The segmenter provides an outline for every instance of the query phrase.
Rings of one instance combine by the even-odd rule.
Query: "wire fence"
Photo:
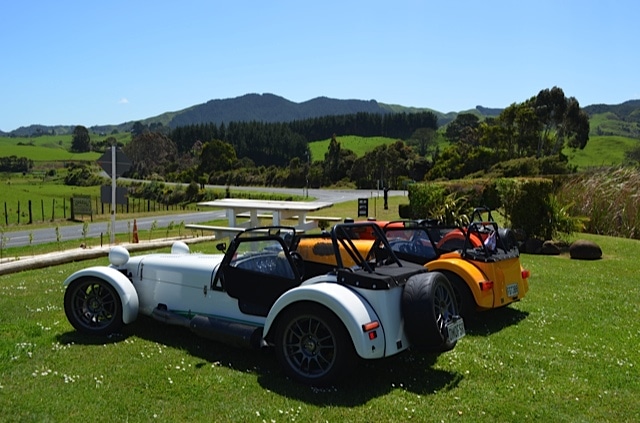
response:
[[[15,225],[25,225],[71,219],[78,219],[82,220],[89,219],[93,220],[94,216],[111,214],[111,203],[103,203],[99,196],[91,197],[91,214],[85,214],[73,213],[72,198],[60,198],[32,200],[31,199],[19,200],[12,202],[4,201],[0,216],[0,225],[6,226]],[[116,213],[123,214],[151,213],[165,211],[190,210],[196,210],[195,204],[163,204],[156,201],[137,198],[127,198],[126,204],[116,204]]]

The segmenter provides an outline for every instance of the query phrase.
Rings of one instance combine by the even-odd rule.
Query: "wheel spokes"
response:
[[[315,376],[320,376],[326,373],[333,363],[335,352],[335,340],[331,331],[320,321],[312,317],[305,317],[297,320],[290,325],[286,340],[287,340],[285,348],[288,360],[303,374]]]
[[[86,325],[92,327],[97,327],[106,325],[114,318],[116,302],[112,292],[108,289],[100,284],[93,283],[81,287],[77,290],[73,300],[74,304],[74,310],[79,319]]]
[[[436,318],[439,327],[442,329],[455,313],[455,307],[453,302],[453,298],[448,291],[444,285],[436,286],[434,297],[434,303]]]

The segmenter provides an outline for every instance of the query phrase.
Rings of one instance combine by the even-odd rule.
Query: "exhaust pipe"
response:
[[[156,307],[152,310],[151,317],[163,323],[172,325],[181,326],[186,328],[190,328],[190,319],[184,316],[174,313],[163,308]]]
[[[246,348],[260,348],[266,345],[262,337],[262,327],[258,327],[236,322],[232,322],[210,317],[197,315],[190,320],[190,327],[193,332],[202,337],[234,346]]]

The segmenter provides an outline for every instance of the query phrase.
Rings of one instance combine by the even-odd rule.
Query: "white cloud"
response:
[[[128,104],[129,102],[130,101],[126,98],[125,97],[121,98],[118,102],[118,104]]]

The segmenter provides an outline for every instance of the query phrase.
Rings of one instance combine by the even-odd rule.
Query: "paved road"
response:
[[[225,218],[224,210],[193,212],[181,214],[161,215],[137,218],[138,230],[149,230],[155,221],[158,228],[166,228],[172,222],[176,224],[182,222],[186,224],[205,222]],[[5,248],[57,242],[57,236],[55,228],[30,229],[8,232],[4,234],[4,244]],[[337,203],[375,196],[382,196],[382,191],[368,190],[334,190],[310,189],[307,195],[320,201]],[[105,244],[109,244],[109,238],[106,234],[109,222],[88,223],[86,238],[94,240],[98,239],[102,236]],[[59,236],[61,240],[83,239],[83,223],[59,226]],[[299,189],[263,187],[232,187],[233,190],[245,190],[271,192],[294,195],[306,195],[306,190]],[[116,214],[116,221],[115,232],[119,234],[132,232],[132,220],[119,220]],[[389,191],[389,196],[406,195],[406,191]],[[227,188],[224,186],[207,186],[208,188]]]

